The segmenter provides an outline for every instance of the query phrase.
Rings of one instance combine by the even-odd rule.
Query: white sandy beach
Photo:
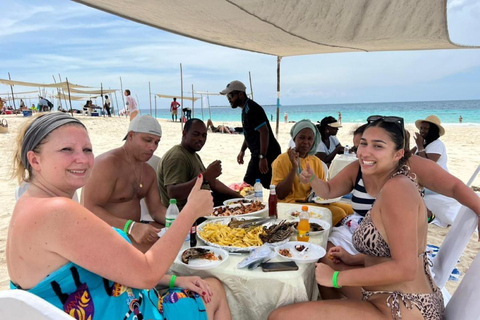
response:
[[[9,222],[15,203],[15,189],[17,182],[10,178],[11,174],[12,153],[14,148],[14,141],[19,127],[27,118],[20,116],[6,116],[9,126],[9,133],[0,134],[0,161],[1,165],[0,176],[0,199],[3,209],[0,213],[0,289],[7,289],[9,279],[6,266],[5,247]],[[453,124],[445,125],[446,133],[442,138],[447,148],[449,160],[448,165],[450,172],[466,183],[479,163],[480,145],[480,125],[467,125]],[[222,161],[223,172],[219,179],[227,185],[234,182],[241,182],[246,169],[246,165],[240,166],[236,163],[236,157],[243,141],[243,135],[233,135],[217,133],[209,133],[207,142],[200,154],[205,165],[217,159]],[[99,155],[113,148],[121,146],[128,127],[129,121],[125,118],[115,117],[111,118],[79,116],[87,127],[92,141],[95,155]],[[161,157],[169,148],[180,142],[181,136],[181,124],[159,119],[163,130],[163,137],[155,154]],[[475,233],[469,243],[460,262],[458,267],[462,274],[467,270],[473,259],[480,249],[480,245],[477,241],[478,235]],[[429,227],[428,243],[440,246],[448,230],[433,226]],[[352,145],[351,132],[358,124],[347,123],[339,131],[338,136],[343,145],[347,144]],[[284,152],[290,138],[289,133],[292,124],[280,123],[280,129],[278,140]],[[448,290],[453,293],[459,282],[448,281],[447,286]],[[231,112],[238,112],[239,122],[224,123],[233,126],[241,126],[240,119],[240,110],[235,110]],[[412,133],[417,131],[413,124],[408,124],[407,128]],[[480,174],[472,184],[480,187]],[[271,123],[274,131],[275,124]]]

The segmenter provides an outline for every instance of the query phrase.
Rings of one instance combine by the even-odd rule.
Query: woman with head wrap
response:
[[[276,186],[278,201],[291,203],[300,202],[305,202],[312,189],[310,185],[300,183],[299,176],[301,172],[305,169],[308,163],[319,179],[326,180],[326,172],[324,171],[322,161],[314,155],[321,140],[320,134],[314,124],[308,120],[301,120],[294,125],[290,132],[292,138],[295,144],[295,148],[289,148],[286,153],[279,155],[272,165],[272,184]],[[333,226],[335,225],[345,217],[354,212],[350,205],[337,203],[322,206],[331,210]]]
[[[135,222],[127,223],[123,231],[111,227],[85,208],[71,199],[76,189],[83,187],[89,177],[94,161],[92,146],[85,127],[80,121],[61,112],[45,114],[34,118],[19,132],[14,162],[15,170],[14,175],[20,180],[31,182],[28,190],[19,199],[14,209],[10,222],[6,247],[7,264],[11,288],[26,290],[44,299],[73,317],[96,320],[109,319],[183,319],[188,318],[209,319],[230,319],[230,313],[223,287],[218,280],[195,277],[177,277],[165,274],[177,255],[192,225],[197,218],[212,210],[213,204],[209,191],[200,190],[203,178],[199,177],[181,214],[167,232],[144,254],[130,244],[126,234],[130,232]],[[170,290],[161,298],[154,288],[158,283],[169,286]]]

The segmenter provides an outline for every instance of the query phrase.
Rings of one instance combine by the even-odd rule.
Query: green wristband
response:
[[[123,230],[125,234],[128,234],[128,229],[130,225],[133,221],[132,220],[128,220],[125,225]]]
[[[315,174],[313,174],[309,180],[309,184],[310,183],[314,180],[315,176]]]
[[[170,289],[174,288],[175,286],[176,275],[172,275],[170,279],[169,286]]]
[[[340,288],[342,287],[338,285],[337,280],[339,272],[340,271],[336,271],[333,273],[332,284],[333,282],[333,287],[336,288]]]

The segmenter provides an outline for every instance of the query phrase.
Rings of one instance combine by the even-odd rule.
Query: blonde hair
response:
[[[30,181],[32,174],[31,172],[27,171],[22,161],[22,147],[25,134],[27,130],[36,119],[45,115],[43,114],[37,114],[31,118],[26,121],[20,128],[15,140],[15,151],[13,157],[13,162],[12,173],[11,177],[17,179],[18,184],[21,184],[23,181],[28,182]]]

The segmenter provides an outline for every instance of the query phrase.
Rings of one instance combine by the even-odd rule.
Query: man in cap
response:
[[[237,157],[237,161],[240,165],[244,163],[244,153],[248,146],[251,153],[251,158],[248,165],[244,180],[248,184],[253,185],[256,179],[260,179],[263,187],[268,189],[270,185],[272,176],[271,169],[271,164],[281,152],[280,146],[275,138],[268,119],[263,108],[254,101],[248,98],[246,94],[246,86],[241,82],[236,80],[229,83],[227,87],[219,93],[226,96],[232,108],[240,107],[242,110],[242,124],[244,131],[244,140],[240,152]]]
[[[186,202],[189,194],[200,172],[204,178],[204,183],[201,188],[213,191],[214,206],[221,206],[225,200],[236,198],[241,198],[241,195],[229,188],[218,179],[222,172],[221,161],[217,160],[212,162],[206,169],[198,153],[203,147],[207,139],[207,128],[202,120],[194,118],[186,121],[182,136],[182,140],[180,144],[173,147],[165,153],[158,167],[158,174],[159,188],[163,205],[167,206],[171,198],[177,199],[177,205],[181,211]]]
[[[142,251],[148,250],[158,238],[158,233],[165,222],[166,207],[162,205],[158,191],[156,174],[154,169],[146,163],[157,149],[162,133],[161,127],[157,120],[149,115],[142,115],[134,118],[130,123],[124,145],[100,155],[95,160],[95,164],[90,178],[83,189],[82,196],[85,207],[112,226],[126,231],[135,246]],[[155,221],[147,224],[140,222],[141,210],[140,201],[143,197],[150,214]]]

